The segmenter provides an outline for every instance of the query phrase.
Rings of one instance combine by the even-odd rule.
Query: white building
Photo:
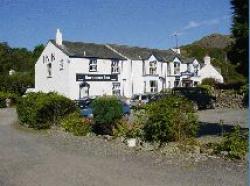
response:
[[[214,72],[210,72],[212,66],[204,66],[207,70],[202,70],[201,66],[196,59],[185,59],[179,54],[170,49],[168,50],[162,50],[136,47],[132,47],[121,45],[108,45],[88,43],[63,41],[61,32],[57,29],[56,40],[50,40],[35,65],[35,91],[49,92],[54,91],[73,99],[80,99],[87,96],[110,95],[120,95],[130,98],[133,94],[159,92],[164,89],[176,86],[194,86],[201,82],[201,77],[208,77],[212,74],[216,79],[220,79],[221,75]]]

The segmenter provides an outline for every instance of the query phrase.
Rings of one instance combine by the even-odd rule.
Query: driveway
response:
[[[97,137],[76,137],[60,132],[36,131],[19,127],[14,124],[16,121],[16,114],[14,109],[0,109],[0,186],[7,186],[77,186],[129,186],[179,186],[183,185],[187,186],[196,185],[202,186],[209,185],[226,185],[224,186],[246,185],[247,176],[246,169],[247,165],[220,159],[210,159],[196,163],[184,162],[179,162],[177,158],[171,161],[167,158],[163,158],[156,154],[152,153],[143,153],[134,151],[115,143],[105,141]]]

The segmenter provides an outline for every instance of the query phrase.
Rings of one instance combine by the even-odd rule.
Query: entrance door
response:
[[[84,82],[83,83],[79,85],[79,98],[81,99],[89,96],[89,91],[90,85],[88,83]]]

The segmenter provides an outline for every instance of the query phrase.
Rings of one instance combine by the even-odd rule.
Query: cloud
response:
[[[201,21],[200,23],[195,21],[190,21],[185,27],[184,25],[184,30],[189,30],[187,29],[195,28],[201,26]]]
[[[206,20],[198,22],[197,21],[193,21],[193,20],[189,22],[186,26],[185,25],[183,30],[187,30],[203,26],[205,26],[219,24],[222,19],[223,18],[216,18],[214,19]]]

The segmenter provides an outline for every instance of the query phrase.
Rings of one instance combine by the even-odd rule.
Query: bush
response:
[[[215,86],[217,83],[215,79],[213,78],[204,78],[201,83],[201,85],[208,85],[214,87],[215,87]]]
[[[78,112],[75,112],[68,115],[62,119],[61,123],[62,129],[63,127],[65,131],[70,132],[77,136],[84,136],[91,132],[91,121],[88,119],[82,118]]]
[[[208,95],[213,95],[215,92],[215,90],[213,86],[209,85],[198,85],[198,87],[200,87],[206,90],[208,90],[206,91],[210,94]]]
[[[0,92],[0,108],[5,108],[6,106],[6,100],[7,98],[11,99],[11,102],[14,103],[16,102],[17,98],[17,96],[15,94],[6,92]]]
[[[242,159],[244,159],[248,151],[248,139],[246,136],[242,135],[240,130],[240,126],[235,126],[237,127],[234,127],[233,131],[226,136],[224,140],[217,148],[217,152],[224,151],[228,151],[229,154],[227,155],[231,158]]]
[[[178,141],[186,138],[195,136],[197,132],[198,128],[197,116],[195,115],[193,105],[190,101],[184,98],[174,96],[170,96],[158,101],[153,102],[146,107],[146,113],[147,117],[145,125],[143,129],[145,138],[148,141],[155,141],[161,143],[171,141]]]
[[[244,106],[247,107],[249,106],[249,86],[250,85],[247,84],[243,85],[240,89],[240,93],[244,94],[243,95],[243,100],[242,101]]]
[[[44,93],[38,92],[40,93],[30,93],[20,99],[17,103],[17,111],[18,117],[22,124],[25,124],[32,128],[40,129],[44,128],[48,128],[52,125],[56,125],[62,117],[77,110],[76,104],[71,100],[63,96],[59,95],[56,93]]]
[[[124,119],[122,119],[118,121],[114,127],[112,131],[114,136],[117,137],[121,137],[121,136],[129,138],[132,138],[139,137],[141,132],[141,128],[139,124],[135,122],[131,122],[131,123]]]
[[[111,96],[102,96],[104,97],[100,97],[93,101],[92,105],[93,109],[94,123],[94,131],[99,134],[107,134],[112,135],[112,129],[116,122],[122,118],[123,113],[122,109],[122,105],[120,101],[115,97]]]

